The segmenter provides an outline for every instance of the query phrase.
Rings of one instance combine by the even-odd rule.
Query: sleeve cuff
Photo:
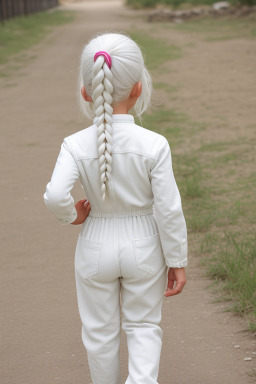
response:
[[[184,260],[170,261],[166,262],[166,265],[169,267],[175,268],[179,268],[186,267],[188,263],[187,259],[182,259]]]
[[[166,260],[166,264],[168,267],[179,268],[186,267],[188,263],[187,255],[188,253],[187,243],[187,239],[185,238],[183,238],[180,242],[180,253],[172,260],[170,255],[169,259],[167,255]],[[174,258],[174,255],[173,256]]]
[[[62,218],[59,218],[59,221],[61,225],[67,225],[75,221],[77,217],[77,212],[75,207],[74,206],[71,216],[66,217]]]

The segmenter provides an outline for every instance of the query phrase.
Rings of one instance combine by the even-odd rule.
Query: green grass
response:
[[[202,258],[202,263],[206,269],[206,273],[217,283],[216,294],[219,300],[232,303],[228,310],[247,318],[249,330],[254,331],[256,324],[256,298],[255,294],[256,280],[256,243],[255,235],[248,230],[248,226],[256,223],[255,214],[256,210],[255,193],[255,175],[253,174],[242,177],[237,173],[232,174],[232,180],[225,179],[226,183],[223,191],[222,180],[216,177],[216,165],[211,156],[216,155],[222,171],[229,175],[230,167],[235,160],[235,167],[244,165],[246,160],[242,155],[237,164],[237,150],[244,152],[244,140],[232,142],[218,141],[202,145],[199,150],[191,150],[184,154],[177,155],[173,150],[173,164],[175,176],[181,193],[184,211],[187,223],[188,231],[191,236],[200,234],[202,240],[198,248],[198,253]],[[163,134],[171,143],[181,136],[187,134],[188,130],[190,135],[188,116],[177,113],[172,110],[162,109],[145,116],[144,121],[144,126]],[[176,131],[169,132],[166,126],[177,127],[177,124],[182,124],[182,128]],[[221,152],[230,151],[231,146],[234,150],[225,155]],[[230,232],[225,232],[228,227]],[[241,229],[237,233],[237,227]]]
[[[256,368],[253,368],[248,374],[248,376],[255,378],[256,378]],[[256,327],[255,330],[256,332]]]
[[[154,84],[154,88],[158,90],[163,90],[167,92],[169,93],[167,94],[174,93],[181,87],[175,86],[171,86],[170,84],[161,82],[155,82]]]
[[[216,151],[220,152],[226,150],[228,147],[228,143],[224,142],[216,142],[212,143],[202,144],[199,150],[203,152],[216,152]]]
[[[179,31],[183,31],[192,34],[194,33],[201,34],[206,41],[212,42],[220,40],[226,40],[238,38],[256,38],[256,15],[252,14],[250,17],[244,18],[239,18],[223,17],[218,19],[211,17],[207,17],[199,19],[190,20],[180,24],[176,24],[171,26],[173,28]],[[165,28],[170,28],[170,26],[170,24],[165,23]]]
[[[52,11],[40,12],[32,15],[16,17],[6,21],[0,25],[0,65],[6,64],[10,59],[14,59],[14,66],[22,66],[22,61],[26,60],[25,54],[16,56],[39,42],[56,26],[69,22],[74,19],[74,14],[70,12],[56,10]]]
[[[255,296],[256,276],[255,234],[250,229],[256,225],[256,179],[255,172],[251,165],[255,156],[254,152],[255,144],[252,140],[245,137],[238,137],[233,140],[221,140],[220,137],[212,138],[210,142],[200,141],[200,132],[206,129],[209,124],[193,122],[188,114],[169,108],[162,104],[143,117],[143,126],[164,135],[169,142],[172,150],[173,166],[175,177],[181,194],[183,209],[186,219],[190,240],[194,247],[208,276],[212,278],[217,300],[227,302],[229,310],[246,317],[249,331],[256,332],[256,300]],[[211,34],[223,34],[230,30],[232,36],[237,36],[244,27],[243,20],[232,21],[212,19],[198,22],[187,22],[177,26],[178,29],[194,32],[199,32],[207,36]],[[145,33],[136,31],[135,35],[138,43],[144,47],[147,64],[153,71],[153,78],[157,78],[158,70],[167,59],[167,50],[162,49],[169,44],[163,40],[152,39]],[[156,81],[154,87],[167,95],[164,100],[169,100],[174,96],[178,99],[180,87],[185,85],[174,88],[170,84]],[[248,25],[248,36],[251,36],[251,21]],[[168,59],[175,60],[175,55],[170,55]],[[199,145],[190,147],[190,141]],[[178,143],[179,153],[175,150]]]
[[[241,234],[241,232],[230,231],[224,233],[224,237],[216,239],[212,239],[211,255],[205,261],[208,275],[213,279],[218,280],[222,282],[220,294],[225,296],[226,302],[228,298],[232,303],[229,309],[238,314],[247,315],[252,327],[255,322],[256,316],[256,237],[255,232],[251,231]],[[209,238],[207,238],[208,246],[209,248]]]
[[[203,189],[201,185],[201,181],[202,177],[197,173],[192,173],[192,175],[187,175],[189,176],[185,177],[183,182],[184,186],[184,195],[187,199],[191,199],[200,198],[205,194],[205,190]]]
[[[142,120],[136,118],[135,121],[136,123],[167,137],[171,147],[175,147],[182,139],[184,135],[188,136],[192,136],[197,132],[203,129],[204,125],[203,123],[197,123],[191,120],[188,115],[182,112],[175,111],[172,109],[168,109],[164,106],[153,106],[151,112],[144,114]],[[192,184],[189,180],[187,183],[187,194],[192,196],[193,192],[197,194],[199,193],[194,191],[194,187],[190,184]],[[191,174],[191,177],[194,178],[195,176]],[[170,96],[168,100],[171,100]]]
[[[133,30],[129,32],[130,37],[137,42],[141,49],[145,57],[145,62],[147,66],[150,70],[161,70],[161,66],[168,61],[176,59],[182,57],[182,51],[180,47],[176,45],[172,45],[168,44],[165,40],[156,39],[148,35],[148,34],[137,29],[133,29]]]
[[[152,130],[166,136],[168,135],[169,139],[172,143],[172,145],[176,145],[178,139],[182,136],[184,129],[184,125],[186,125],[188,120],[187,116],[185,114],[176,112],[170,109],[157,109],[156,111],[154,107],[153,112],[144,115],[141,123],[137,118],[135,119],[136,123],[141,125],[145,127],[150,130]]]

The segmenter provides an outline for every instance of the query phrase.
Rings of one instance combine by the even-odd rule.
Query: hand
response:
[[[170,267],[168,273],[168,282],[167,289],[164,294],[167,297],[176,295],[182,292],[182,290],[186,283],[186,278],[185,269],[184,267],[180,268],[174,268]],[[176,282],[175,288],[174,288],[174,284],[175,280]]]
[[[89,202],[87,199],[83,199],[83,200],[78,201],[75,206],[75,207],[77,211],[77,219],[70,224],[77,225],[82,224],[86,219],[88,216],[91,209],[91,207]]]

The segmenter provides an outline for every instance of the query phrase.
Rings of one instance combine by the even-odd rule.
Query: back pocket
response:
[[[89,240],[81,236],[79,236],[76,248],[75,257],[75,268],[79,275],[84,279],[86,279],[98,273],[99,267],[99,260],[101,252],[101,243],[95,241]]]
[[[133,243],[136,261],[137,267],[151,274],[156,273],[165,263],[160,238],[158,233],[154,235],[149,237],[137,239],[133,239]]]

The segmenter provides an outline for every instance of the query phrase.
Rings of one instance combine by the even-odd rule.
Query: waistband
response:
[[[108,212],[98,211],[91,209],[90,214],[89,212],[89,217],[104,217],[109,218],[122,217],[141,216],[146,215],[153,214],[154,210],[153,211],[153,206],[152,206],[148,208],[143,208],[138,210],[124,211]]]

